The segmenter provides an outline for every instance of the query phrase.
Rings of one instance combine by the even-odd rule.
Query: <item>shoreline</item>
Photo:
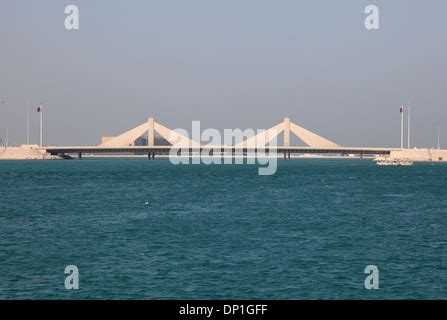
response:
[[[32,145],[26,145],[18,147],[0,147],[0,160],[17,160],[21,161],[28,160],[61,160],[62,158],[58,156],[51,155],[45,151],[41,150],[38,146]]]

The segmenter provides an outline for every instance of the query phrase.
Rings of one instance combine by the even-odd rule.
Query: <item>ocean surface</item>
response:
[[[272,176],[259,176],[255,165],[173,165],[166,159],[85,159],[68,161],[0,161],[0,299],[447,299],[447,164],[416,164],[411,167],[379,167],[369,160],[305,159],[287,161],[279,160],[277,173]],[[79,290],[67,290],[64,285],[66,265],[76,265],[79,269]],[[367,290],[364,285],[366,265],[376,265],[379,270],[379,290]]]

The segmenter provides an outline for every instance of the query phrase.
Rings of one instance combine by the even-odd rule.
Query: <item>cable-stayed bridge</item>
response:
[[[67,155],[74,154],[81,158],[83,153],[92,154],[147,154],[148,158],[153,158],[157,155],[167,155],[174,148],[180,148],[191,155],[207,150],[212,149],[212,154],[222,153],[220,154],[244,155],[261,153],[266,154],[278,153],[283,154],[285,159],[290,159],[290,154],[353,155],[363,156],[368,155],[389,155],[393,148],[363,148],[343,147],[334,142],[298,125],[287,118],[271,128],[254,135],[245,137],[240,141],[226,145],[215,145],[203,144],[199,141],[191,139],[187,134],[183,134],[176,130],[172,130],[156,121],[151,117],[144,123],[117,136],[111,137],[103,137],[101,144],[97,146],[45,147],[48,152],[54,155]],[[307,146],[291,146],[291,138],[292,134]],[[278,137],[282,134],[282,145],[278,145]]]

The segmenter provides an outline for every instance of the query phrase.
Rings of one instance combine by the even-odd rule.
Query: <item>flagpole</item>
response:
[[[410,149],[411,139],[411,100],[409,100],[408,117],[408,149]]]
[[[404,147],[403,144],[404,146],[404,136],[403,138],[404,134],[404,110],[402,106],[401,109],[401,149],[405,148]]]
[[[43,145],[42,133],[43,117],[43,106],[41,103],[40,114],[40,147],[44,146]]]
[[[27,145],[29,145],[29,101],[27,101],[27,138],[26,142],[27,140]]]

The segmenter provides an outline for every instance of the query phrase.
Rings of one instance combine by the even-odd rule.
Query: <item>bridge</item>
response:
[[[390,155],[392,148],[363,148],[343,147],[338,144],[298,125],[286,118],[282,122],[267,130],[244,139],[231,145],[202,145],[199,141],[195,141],[177,131],[172,130],[150,118],[146,122],[115,137],[103,137],[100,145],[94,146],[50,147],[43,148],[50,154],[63,156],[74,155],[82,159],[82,154],[112,154],[119,155],[129,154],[146,155],[150,159],[154,159],[156,155],[168,155],[174,146],[182,148],[182,154],[186,153],[191,155],[210,150],[210,154],[222,154],[240,155],[257,154],[261,153],[266,155],[274,153],[283,154],[285,159],[290,159],[291,154],[350,155],[362,156],[373,155]],[[291,146],[290,139],[292,133],[307,146]],[[272,144],[279,134],[283,134],[283,145]]]

